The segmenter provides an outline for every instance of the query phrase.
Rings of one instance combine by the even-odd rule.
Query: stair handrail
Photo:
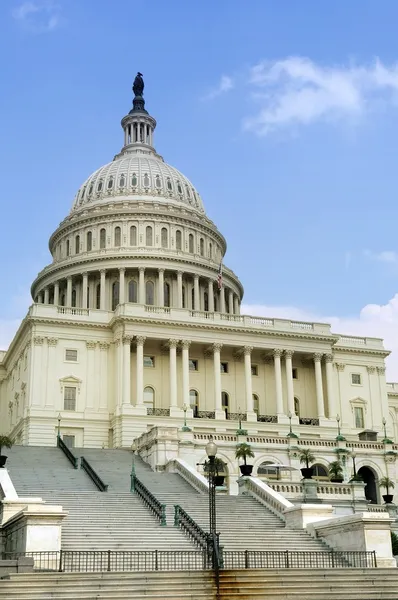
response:
[[[175,458],[168,462],[166,469],[169,472],[176,472],[184,479],[193,487],[198,491],[207,495],[209,492],[209,484],[207,479],[200,473],[194,468],[186,462],[179,458]]]
[[[58,434],[57,439],[57,447],[60,448],[65,455],[71,463],[74,468],[74,469],[78,469],[79,459],[75,456],[71,450],[64,442],[60,436]]]
[[[81,460],[81,467],[87,474],[91,479],[98,489],[99,491],[104,492],[108,491],[108,484],[105,484],[99,475],[94,469],[90,463],[82,455]]]
[[[136,475],[132,475],[132,480],[131,491],[136,494],[141,498],[143,502],[154,514],[160,522],[161,526],[166,526],[166,505],[161,503],[146,487],[137,477]]]
[[[200,548],[209,552],[210,541],[210,534],[203,529],[180,505],[174,505],[174,526],[178,527],[186,533],[190,539],[194,541]]]
[[[238,480],[240,487],[244,493],[248,494],[264,505],[285,522],[285,517],[284,513],[286,509],[295,507],[292,503],[279,493],[274,490],[264,482],[255,477],[245,477]],[[239,492],[242,493],[240,488]]]

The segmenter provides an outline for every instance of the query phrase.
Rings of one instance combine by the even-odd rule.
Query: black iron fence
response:
[[[15,560],[21,557],[32,557],[34,561],[34,567],[37,571],[82,572],[126,571],[164,571],[209,570],[213,569],[212,561],[209,556],[208,549],[188,551],[165,551],[161,550],[147,551],[68,551],[50,552],[4,553],[0,554],[2,560]],[[282,551],[223,551],[220,556],[219,565],[221,569],[279,569],[290,568],[313,569],[346,568],[376,568],[377,564],[375,552],[335,551],[316,552]]]

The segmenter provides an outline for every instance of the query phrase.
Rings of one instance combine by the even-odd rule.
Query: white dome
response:
[[[83,208],[108,202],[110,199],[123,202],[127,199],[159,201],[164,201],[186,205],[186,207],[204,213],[204,207],[199,194],[188,179],[175,168],[165,163],[159,155],[150,153],[146,156],[139,153],[125,153],[117,156],[113,161],[94,172],[81,187],[76,195],[72,208],[72,212]]]

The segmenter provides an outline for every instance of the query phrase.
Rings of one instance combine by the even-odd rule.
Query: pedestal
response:
[[[306,503],[319,503],[322,501],[318,498],[317,491],[318,481],[311,479],[302,479],[303,491],[303,501]]]

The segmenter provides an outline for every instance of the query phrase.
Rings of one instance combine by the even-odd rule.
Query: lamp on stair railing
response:
[[[57,418],[58,422],[58,430],[57,437],[60,438],[60,434],[61,418],[61,414],[59,413]]]
[[[209,517],[210,543],[209,551],[211,551],[213,567],[218,570],[219,564],[219,551],[220,551],[218,535],[216,531],[216,483],[215,479],[216,473],[216,468],[215,461],[216,463],[217,446],[214,442],[211,435],[205,448],[209,461]]]

